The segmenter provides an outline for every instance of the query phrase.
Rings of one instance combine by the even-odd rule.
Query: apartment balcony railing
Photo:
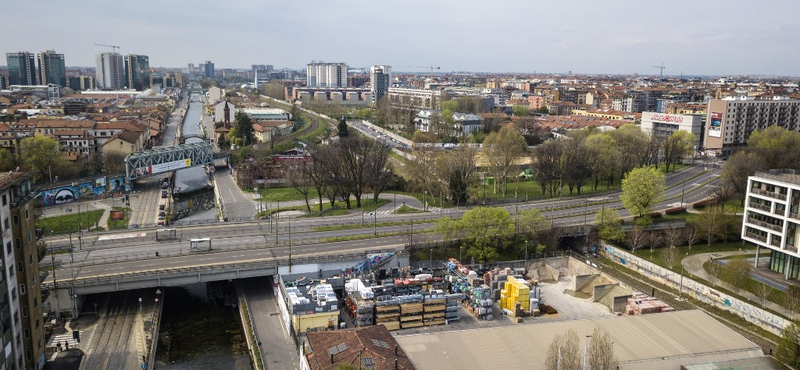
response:
[[[781,241],[774,238],[773,237],[770,241],[770,244],[773,246],[780,247]]]
[[[768,191],[760,189],[752,189],[751,192],[756,194],[770,197],[776,199],[784,200],[785,196],[778,193]]]
[[[767,237],[765,236],[758,235],[753,233],[746,233],[746,236],[749,238],[757,240],[762,242],[766,242]]]
[[[764,205],[756,203],[752,203],[748,206],[751,208],[763,211],[770,212],[772,207]]]
[[[789,217],[799,220],[800,220],[800,214],[798,213],[793,212],[789,212]]]
[[[747,223],[751,224],[770,229],[771,230],[778,231],[782,231],[782,226],[774,225],[766,222],[753,219],[749,219],[748,218]]]

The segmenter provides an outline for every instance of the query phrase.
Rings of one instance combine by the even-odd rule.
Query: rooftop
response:
[[[384,325],[376,325],[352,329],[307,333],[308,344],[313,352],[307,355],[311,369],[336,369],[341,363],[351,364],[360,369],[386,369],[413,370],[414,367],[405,352],[400,348],[396,346],[396,342]],[[397,359],[397,367],[395,368],[395,359]]]
[[[788,169],[775,169],[764,172],[756,172],[755,176],[774,180],[781,181],[787,183],[796,185],[800,185],[800,170]]]
[[[531,325],[507,326],[491,328],[395,337],[398,342],[418,369],[427,370],[479,368],[524,369],[528,370],[545,369],[546,350],[556,334],[562,334],[573,328],[580,336],[591,333],[595,327],[605,331],[614,343],[614,355],[618,358],[621,370],[645,370],[676,369],[685,364],[691,364],[759,357],[764,355],[759,347],[699,310],[693,310],[637,316],[610,317],[602,319],[549,322]]]

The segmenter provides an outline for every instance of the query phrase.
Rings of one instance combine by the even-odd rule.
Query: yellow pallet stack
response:
[[[505,283],[504,288],[501,292],[501,298],[500,303],[502,308],[508,312],[512,317],[521,316],[530,311],[530,289],[524,280],[514,278],[513,276],[509,276],[507,281]]]

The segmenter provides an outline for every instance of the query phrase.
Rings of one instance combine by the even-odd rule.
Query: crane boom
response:
[[[440,70],[441,68],[437,66],[415,66],[405,65],[400,67],[418,68],[423,69],[428,69],[430,74],[430,78],[432,79],[433,71],[436,70]]]
[[[113,53],[116,53],[116,50],[120,48],[120,46],[113,45],[101,44],[96,43],[93,45],[97,46],[108,47],[112,48]]]
[[[662,64],[659,66],[653,66],[651,67],[660,69],[660,78],[663,79],[663,71],[666,67],[665,68],[663,61]]]

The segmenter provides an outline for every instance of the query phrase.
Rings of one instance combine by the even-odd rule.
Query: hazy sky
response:
[[[111,49],[92,45],[96,43],[121,45],[120,53],[148,54],[151,66],[179,67],[210,60],[219,68],[248,68],[252,64],[270,64],[280,67],[300,68],[312,60],[347,63],[356,68],[380,63],[392,65],[394,70],[419,71],[402,65],[440,66],[442,71],[616,73],[658,74],[653,66],[665,63],[667,75],[773,74],[799,76],[800,44],[800,0],[671,0],[664,1],[642,0],[411,0],[393,1],[381,0],[285,1],[257,0],[136,0],[132,1],[38,0],[4,2],[0,27],[0,53],[19,51],[39,52],[50,48],[64,54],[67,65],[95,66],[94,55]]]

